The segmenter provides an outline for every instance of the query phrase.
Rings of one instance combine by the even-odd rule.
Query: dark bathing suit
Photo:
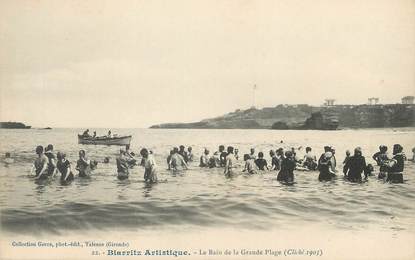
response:
[[[257,160],[256,158],[255,163],[259,169],[259,170],[263,170],[261,171],[265,170],[265,166],[267,166],[267,161],[265,159],[261,158],[258,159]]]
[[[294,161],[288,158],[284,158],[281,164],[281,169],[279,173],[278,174],[277,179],[278,181],[287,182],[293,182],[294,180],[294,176],[293,172],[295,168],[296,164]]]
[[[70,172],[68,173],[68,169],[70,165],[70,162],[67,160],[65,160],[65,162],[58,161],[57,164],[57,168],[61,174],[61,179],[60,177],[61,182],[68,182],[73,180],[74,178],[74,176],[72,172]],[[68,174],[66,181],[65,179]]]
[[[346,163],[344,170],[347,175],[348,180],[352,182],[362,182],[362,177],[361,175],[364,171],[367,178],[367,172],[365,172],[366,168],[366,164],[365,159],[363,156],[359,155],[355,156],[351,156]]]
[[[403,183],[403,179],[404,161],[404,157],[402,153],[397,153],[399,154],[394,155],[393,159],[397,161],[397,163],[391,167],[388,171],[387,179],[385,180],[394,183]]]

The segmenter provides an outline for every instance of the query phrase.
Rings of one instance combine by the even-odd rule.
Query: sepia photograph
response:
[[[0,259],[184,259],[331,259],[415,259],[415,0],[409,0],[130,0],[0,0]]]

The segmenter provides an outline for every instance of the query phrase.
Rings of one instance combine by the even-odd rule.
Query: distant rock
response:
[[[30,129],[31,127],[32,126],[27,126],[24,124],[20,122],[0,122],[0,128],[13,129]]]

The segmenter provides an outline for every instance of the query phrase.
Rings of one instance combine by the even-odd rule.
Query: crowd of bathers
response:
[[[303,147],[286,149],[280,148],[269,151],[270,163],[264,158],[264,152],[256,153],[255,148],[251,148],[249,153],[243,155],[244,167],[239,172],[247,174],[257,174],[266,171],[277,171],[277,181],[285,183],[294,183],[294,171],[319,171],[318,181],[330,181],[337,177],[337,167],[336,152],[333,147],[325,146],[324,151],[318,159],[313,153],[311,147],[306,147],[304,156],[300,158],[297,153]],[[36,179],[50,179],[60,172],[60,181],[64,184],[68,184],[75,178],[71,164],[62,151],[55,154],[53,144],[45,146],[37,146],[35,150],[37,155],[30,173],[34,174]],[[121,180],[128,178],[130,169],[136,166],[144,166],[144,181],[152,183],[157,182],[156,161],[151,150],[142,147],[138,155],[131,151],[129,144],[124,148],[120,149],[119,155],[116,157],[117,177]],[[384,145],[379,146],[379,151],[372,156],[378,167],[377,177],[388,182],[397,183],[402,183],[406,157],[400,144],[394,144],[392,154],[388,155],[388,147]],[[223,168],[224,176],[230,176],[238,174],[239,149],[230,146],[220,145],[212,155],[206,147],[199,158],[199,167],[206,168]],[[345,158],[342,164],[342,171],[346,179],[352,182],[360,182],[367,180],[368,176],[373,175],[375,169],[372,164],[367,163],[361,148],[356,146],[352,155],[347,149]],[[195,156],[191,147],[180,146],[172,148],[167,158],[167,169],[174,172],[187,170],[190,163],[195,161]],[[75,168],[80,178],[89,177],[98,165],[97,161],[88,159],[85,150],[80,150],[78,159]],[[10,153],[6,153],[4,161],[7,165],[13,163]],[[413,156],[409,161],[415,162],[415,148],[412,148]],[[110,157],[105,157],[102,163],[110,163]]]

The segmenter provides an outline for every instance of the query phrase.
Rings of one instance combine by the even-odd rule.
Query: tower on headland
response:
[[[334,106],[335,99],[325,99],[325,101],[324,105],[327,106]]]
[[[402,100],[402,104],[414,104],[415,97],[413,96],[406,96],[401,99]]]
[[[379,102],[379,98],[375,97],[371,97],[369,98],[368,99],[368,105],[377,105]]]

